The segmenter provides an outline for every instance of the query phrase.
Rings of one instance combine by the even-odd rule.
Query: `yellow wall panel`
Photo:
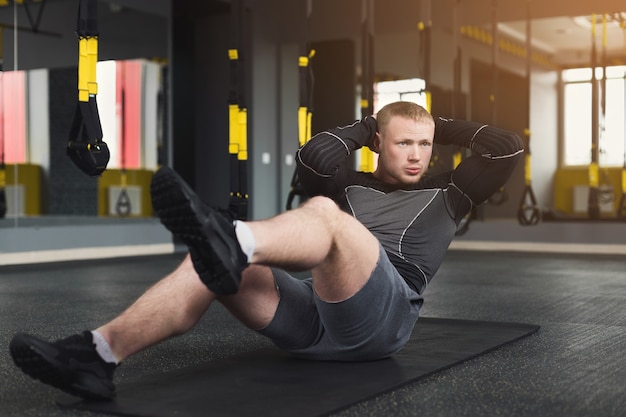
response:
[[[6,180],[6,185],[23,185],[25,194],[24,213],[27,216],[34,216],[41,215],[41,193],[42,171],[40,165],[30,164],[17,164],[17,177],[15,169],[16,165],[12,164],[5,164]]]
[[[151,203],[150,190],[150,184],[154,172],[150,170],[132,170],[126,169],[126,186],[137,186],[141,188],[141,212],[138,217],[149,217],[153,216],[153,211]],[[98,216],[109,216],[109,186],[122,186],[122,170],[118,169],[106,169],[99,178],[98,185]]]
[[[589,186],[589,169],[585,166],[580,167],[568,167],[557,170],[555,174],[554,189],[554,209],[567,215],[575,215],[573,198],[575,186]],[[614,208],[613,213],[616,213],[621,194],[622,187],[621,180],[621,168],[600,168],[599,177],[599,187],[611,187],[614,193],[613,204]]]

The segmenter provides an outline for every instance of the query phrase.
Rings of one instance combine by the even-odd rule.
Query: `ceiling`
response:
[[[623,0],[415,0],[420,2],[430,1],[434,4],[446,4],[448,9],[459,7],[461,24],[480,26],[485,30],[491,30],[491,22],[495,15],[501,35],[508,36],[522,43],[526,42],[526,23],[529,18],[531,22],[531,35],[533,48],[547,55],[552,63],[560,67],[583,66],[591,64],[592,34],[592,15],[595,16],[596,40],[598,56],[602,56],[603,15],[607,16],[606,32],[607,36],[606,48],[609,64],[615,63],[626,65],[626,30],[623,26],[626,19],[626,2]]]
[[[415,29],[415,21],[420,13],[419,9],[424,1],[434,1],[433,6],[441,9],[443,14],[449,14],[450,10],[458,6],[460,13],[460,23],[479,26],[486,30],[491,31],[492,12],[495,5],[500,35],[511,38],[522,44],[526,42],[526,29],[527,16],[531,16],[531,36],[533,48],[549,58],[550,62],[558,67],[573,67],[590,65],[592,61],[592,12],[596,12],[595,17],[595,40],[598,60],[605,54],[603,38],[604,26],[603,16],[606,16],[606,65],[626,65],[626,2],[622,0],[474,0],[373,0],[381,4],[377,11],[375,19],[384,19],[383,13],[393,16],[388,23],[393,28],[401,27],[401,20],[407,20],[407,24]],[[133,9],[139,12],[167,17],[170,13],[172,0],[99,0],[116,10],[123,8]],[[46,0],[23,0],[25,10],[30,2],[33,16],[42,12]],[[184,0],[191,6],[195,4],[228,4],[230,0]],[[315,4],[316,9],[323,8],[326,2],[333,8],[336,0],[312,0]],[[324,19],[324,30],[329,30],[327,19]],[[361,0],[351,0],[357,8]],[[595,9],[612,10],[604,14]],[[395,13],[399,10],[404,10],[401,14]],[[60,2],[69,0],[52,0]],[[344,17],[343,24],[348,23]]]
[[[626,21],[626,12],[622,12],[603,15],[595,15],[595,38],[593,36],[592,15],[553,17],[534,19],[531,24],[531,37],[533,47],[549,56],[552,62],[562,67],[585,66],[592,62],[592,40],[595,40],[598,63],[605,52],[605,43],[606,49],[607,65],[626,65],[626,29],[624,25]],[[498,25],[500,33],[525,43],[526,35],[526,20],[502,23]],[[604,42],[604,28],[606,28],[606,42]]]

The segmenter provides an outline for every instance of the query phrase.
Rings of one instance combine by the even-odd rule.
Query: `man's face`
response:
[[[433,148],[434,124],[430,121],[416,122],[408,118],[396,116],[391,118],[384,132],[377,133],[374,143],[374,149],[379,153],[378,166],[374,174],[378,179],[393,185],[409,186],[417,183],[422,177],[428,168]]]

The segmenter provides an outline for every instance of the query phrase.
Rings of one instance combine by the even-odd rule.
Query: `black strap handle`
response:
[[[90,97],[88,102],[78,102],[76,109],[68,143],[66,153],[79,169],[91,176],[98,176],[105,170],[110,158],[110,153],[107,144],[102,141],[102,131],[95,97]]]
[[[79,0],[77,27],[77,34],[79,39],[78,100],[67,146],[66,153],[79,169],[91,176],[98,176],[106,169],[110,156],[108,146],[102,140],[102,132],[96,99],[97,87],[95,76],[95,67],[97,60],[97,38],[98,34],[97,0]]]
[[[536,225],[540,222],[541,218],[541,212],[537,205],[537,201],[534,193],[532,189],[529,185],[526,185],[520,203],[518,210],[518,220],[519,224],[524,226],[531,225]]]

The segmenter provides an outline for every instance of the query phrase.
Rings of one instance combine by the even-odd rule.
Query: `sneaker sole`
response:
[[[233,294],[237,292],[241,278],[242,269],[233,258],[233,250],[228,243],[232,238],[225,233],[218,225],[217,214],[206,210],[206,206],[180,177],[173,170],[163,166],[153,177],[151,185],[152,205],[163,225],[188,246],[194,267],[202,280],[210,290],[219,295]]]
[[[26,334],[17,334],[10,342],[10,351],[15,364],[25,373],[31,377],[65,392],[69,394],[90,400],[109,400],[115,397],[114,384],[107,384],[100,378],[94,375],[69,369],[67,365],[55,360],[56,352],[47,342]]]

